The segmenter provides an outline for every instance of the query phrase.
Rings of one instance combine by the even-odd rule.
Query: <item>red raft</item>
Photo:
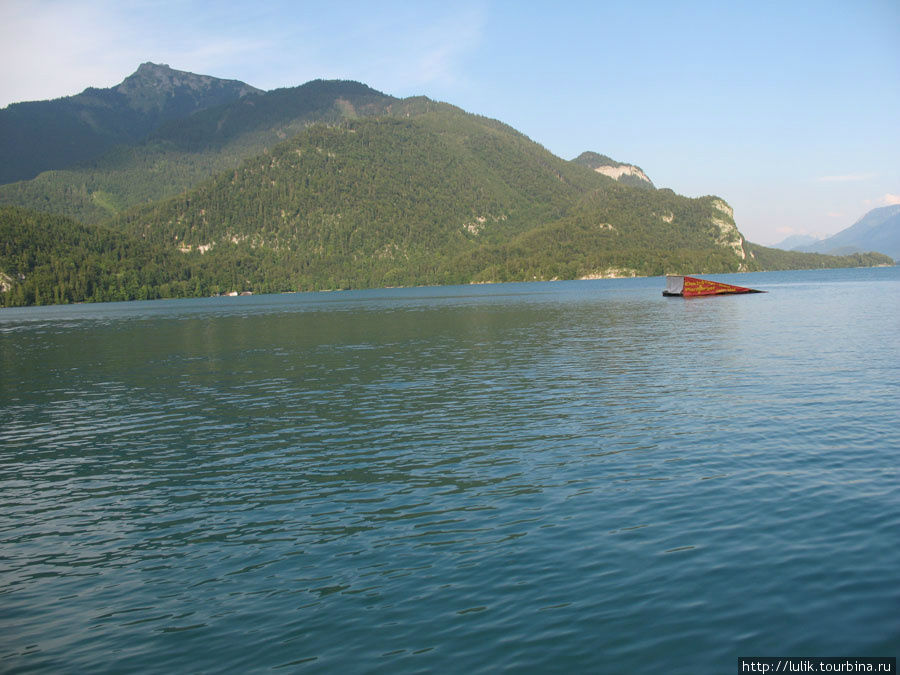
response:
[[[690,297],[727,294],[762,293],[766,291],[743,287],[687,276],[667,275],[666,289],[662,292],[664,296],[673,297]]]

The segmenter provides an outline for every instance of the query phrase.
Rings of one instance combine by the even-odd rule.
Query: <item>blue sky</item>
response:
[[[871,208],[900,202],[900,0],[871,0],[768,2],[505,2],[486,0],[398,2],[257,2],[142,0],[1,0],[0,5],[0,47],[6,66],[0,74],[0,107],[16,101],[51,98],[77,93],[87,87],[116,85],[146,60],[179,69],[240,80],[264,89],[298,85],[315,78],[355,79],[394,96],[424,95],[507,122],[564,159],[589,149],[641,166],[656,184],[689,196],[717,194],[734,206],[737,225],[750,240],[772,244],[795,232],[827,236],[849,226]]]

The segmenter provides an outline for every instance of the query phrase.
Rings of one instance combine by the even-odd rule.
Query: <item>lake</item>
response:
[[[662,278],[380,290],[6,309],[0,315],[0,671],[109,672],[327,671],[332,672],[736,672],[738,656],[897,656],[900,633],[900,267],[709,276],[764,290],[765,294],[686,299],[662,297]]]

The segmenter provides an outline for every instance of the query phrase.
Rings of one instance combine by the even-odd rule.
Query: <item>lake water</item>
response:
[[[195,672],[293,670],[340,672],[495,671],[697,673],[736,672],[738,656],[897,656],[900,640],[900,268],[711,276],[769,291],[765,294],[691,299],[663,298],[660,278],[283,295],[0,310],[0,670]]]

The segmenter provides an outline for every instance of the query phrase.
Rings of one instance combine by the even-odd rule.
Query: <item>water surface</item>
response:
[[[663,279],[514,284],[5,309],[0,320],[0,670],[83,671],[464,671],[734,672],[738,655],[897,655],[900,644],[900,491],[897,468],[900,449],[900,272],[884,268],[713,276],[769,291],[765,294],[698,299],[662,298]]]

